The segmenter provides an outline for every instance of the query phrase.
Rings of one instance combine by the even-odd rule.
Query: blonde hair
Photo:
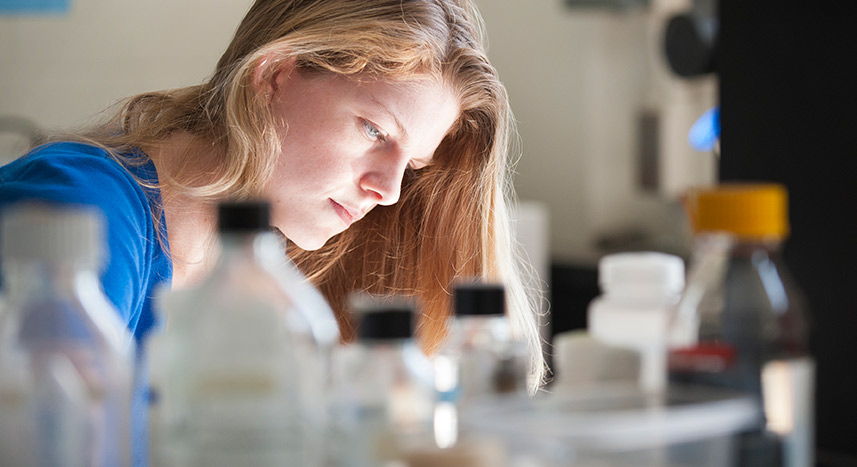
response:
[[[506,92],[485,53],[480,15],[469,0],[257,0],[250,8],[216,67],[215,73],[205,84],[176,90],[141,94],[127,100],[112,122],[91,138],[118,153],[145,145],[156,147],[172,134],[183,131],[212,145],[211,163],[219,177],[212,182],[196,183],[164,173],[160,182],[184,194],[210,199],[257,196],[270,179],[279,151],[278,125],[253,81],[271,76],[279,63],[292,59],[300,71],[389,80],[433,78],[447,85],[459,98],[462,114],[440,144],[429,167],[405,174],[400,201],[392,206],[378,206],[362,220],[315,252],[290,248],[290,256],[325,295],[338,315],[344,340],[354,337],[354,325],[345,310],[346,296],[354,290],[385,294],[402,293],[418,297],[423,309],[417,332],[424,349],[431,354],[443,341],[451,306],[449,286],[458,277],[478,277],[504,283],[507,289],[510,319],[519,336],[531,345],[531,390],[542,385],[545,368],[535,313],[538,309],[536,296],[525,288],[514,252],[508,204],[512,199],[510,141],[515,134]]]

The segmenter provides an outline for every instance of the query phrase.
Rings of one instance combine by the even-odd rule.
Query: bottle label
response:
[[[742,391],[759,400],[764,416],[758,429],[742,434],[739,443],[739,454],[743,465],[767,465],[772,462],[788,467],[812,465],[813,449],[813,412],[814,362],[810,357],[770,360],[751,368],[737,358],[734,348],[725,345],[713,344],[672,351],[669,356],[671,382],[699,384]]]
[[[726,371],[734,366],[737,352],[733,346],[725,344],[708,343],[686,348],[676,349],[670,352],[668,358],[668,365],[670,373],[674,375],[691,374],[717,374]]]
[[[767,430],[776,434],[783,439],[783,466],[811,466],[813,455],[813,411],[815,366],[813,360],[807,357],[793,359],[769,361],[763,366],[761,378],[763,403]]]

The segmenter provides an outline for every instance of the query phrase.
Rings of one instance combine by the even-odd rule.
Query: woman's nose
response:
[[[401,192],[401,187],[402,181],[409,159],[400,154],[388,154],[383,157],[375,157],[370,167],[364,172],[360,178],[360,188],[370,194],[378,205],[391,205],[396,203],[399,199]]]

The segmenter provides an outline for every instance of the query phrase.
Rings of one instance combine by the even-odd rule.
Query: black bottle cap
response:
[[[361,294],[351,297],[350,303],[351,311],[357,315],[358,323],[358,336],[360,340],[387,340],[412,338],[414,333],[414,316],[416,307],[414,302],[403,297],[383,297]]]
[[[220,233],[233,232],[251,232],[262,231],[270,229],[270,204],[265,201],[229,201],[218,204],[218,229]]]
[[[505,291],[504,286],[500,284],[482,283],[462,283],[454,286],[454,308],[456,316],[500,316],[505,314]]]

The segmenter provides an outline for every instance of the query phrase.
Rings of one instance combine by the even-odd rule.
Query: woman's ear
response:
[[[256,66],[253,73],[253,86],[258,95],[264,96],[265,101],[270,102],[277,91],[288,79],[291,73],[295,71],[296,59],[292,57],[284,58],[279,58],[272,54],[263,57]]]

